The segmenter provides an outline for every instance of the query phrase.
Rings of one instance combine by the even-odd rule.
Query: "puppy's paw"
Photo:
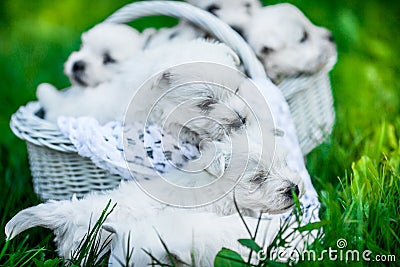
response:
[[[226,169],[226,158],[228,151],[224,151],[227,149],[221,143],[214,141],[213,143],[209,140],[203,140],[200,144],[201,160],[207,164],[207,165],[204,169],[209,173],[216,178],[220,178],[224,173]]]
[[[36,96],[40,103],[41,101],[42,105],[46,103],[51,103],[48,101],[52,101],[58,92],[58,90],[52,85],[48,83],[42,83],[37,87]]]

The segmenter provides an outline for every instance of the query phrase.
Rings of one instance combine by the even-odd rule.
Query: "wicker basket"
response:
[[[34,189],[42,200],[54,199],[55,200],[68,199],[74,194],[80,197],[94,190],[105,190],[114,188],[119,184],[121,177],[109,173],[95,166],[89,159],[80,157],[70,140],[63,136],[57,126],[42,119],[36,115],[40,109],[38,102],[32,102],[22,107],[12,116],[10,126],[14,133],[20,138],[26,141],[29,155],[30,166],[33,179]],[[329,135],[332,127],[334,115],[332,105],[332,99],[327,72],[318,75],[300,79],[287,80],[281,83],[280,87],[290,106],[295,122],[303,154],[305,154],[322,142],[324,136]],[[124,23],[140,17],[154,15],[166,15],[188,20],[194,24],[212,33],[221,41],[227,44],[238,53],[249,76],[256,80],[264,80],[268,82],[262,65],[256,58],[252,50],[238,34],[217,18],[204,11],[185,3],[162,1],[150,1],[148,2],[139,2],[125,6],[108,18],[105,22]],[[323,89],[319,88],[322,83]]]
[[[36,116],[41,107],[38,102],[31,102],[21,108],[12,116],[10,125],[13,132],[20,138],[26,141],[29,157],[30,168],[33,179],[34,192],[43,200],[53,199],[56,200],[68,199],[74,194],[80,197],[94,190],[107,190],[115,188],[121,180],[121,176],[112,175],[106,171],[99,168],[89,159],[81,157],[77,154],[76,150],[68,138],[63,136],[57,126]]]
[[[278,86],[282,92],[290,108],[293,120],[295,124],[299,142],[303,155],[307,155],[311,151],[317,146],[327,139],[331,133],[334,124],[335,116],[330,82],[328,73],[325,71],[309,76],[305,76],[285,79]]]

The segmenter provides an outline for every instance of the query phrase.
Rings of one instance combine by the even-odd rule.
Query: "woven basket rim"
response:
[[[32,101],[21,107],[12,115],[10,122],[10,128],[15,135],[21,139],[39,146],[43,146],[62,152],[76,153],[77,151],[75,147],[68,138],[63,135],[57,125],[39,117],[35,114],[42,108],[38,101]]]

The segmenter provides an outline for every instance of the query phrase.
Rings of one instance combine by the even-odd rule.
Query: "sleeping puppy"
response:
[[[337,59],[336,47],[331,33],[327,29],[313,25],[304,15],[301,11],[291,4],[283,4],[261,7],[259,1],[237,0],[233,1],[219,0],[187,0],[192,4],[210,12],[224,21],[243,36],[255,52],[264,66],[268,76],[277,84],[286,78],[301,75],[311,75],[323,69],[329,71],[334,65]],[[166,42],[188,40],[197,38],[214,37],[189,23],[181,21],[177,26],[160,30],[154,34],[149,42],[149,46],[153,47]]]
[[[187,0],[187,2],[191,4],[209,12],[218,17],[229,25],[240,34],[242,34],[247,26],[252,16],[257,9],[261,8],[261,3],[257,0]]]
[[[134,29],[126,25],[106,23],[102,23],[97,25],[82,35],[82,44],[80,50],[71,54],[66,62],[64,66],[64,71],[72,83],[72,87],[62,92],[58,91],[55,87],[50,84],[44,83],[38,86],[36,94],[39,101],[45,112],[45,118],[55,123],[57,117],[69,109],[80,108],[71,103],[65,102],[61,103],[57,100],[64,97],[67,98],[71,95],[85,95],[93,88],[97,87],[104,83],[111,81],[114,75],[122,71],[121,67],[142,49],[145,40],[145,36],[141,35]]]
[[[261,5],[258,0],[235,0],[231,1],[225,0],[187,0],[187,2],[212,14],[218,17],[232,27],[237,32],[242,35],[247,27],[252,15]],[[199,38],[213,39],[214,37],[212,33],[206,32],[189,22],[185,21],[180,21],[179,24],[171,28],[163,28],[150,35],[145,46],[147,48],[154,47],[167,42],[177,42],[191,40]]]
[[[179,42],[183,42],[203,38],[201,39],[205,39],[208,37],[207,33],[203,31],[194,25],[186,21],[180,21],[177,25],[171,28],[162,28],[156,31],[149,35],[144,45],[144,49],[150,49],[168,43]]]
[[[256,161],[251,160],[249,164],[257,171],[245,174],[237,183],[232,192],[230,192],[221,199],[206,206],[193,209],[182,210],[168,206],[159,202],[143,192],[136,182],[121,183],[120,188],[107,192],[98,192],[87,196],[81,200],[74,198],[70,201],[52,201],[22,210],[7,223],[5,230],[7,238],[13,238],[24,230],[38,226],[54,230],[58,253],[67,259],[76,251],[89,228],[93,228],[107,204],[111,199],[111,206],[116,205],[115,209],[106,220],[106,224],[117,225],[123,225],[129,222],[129,226],[136,231],[140,226],[140,222],[150,225],[151,220],[147,223],[146,218],[153,217],[155,218],[165,210],[176,210],[185,214],[190,214],[194,212],[210,212],[207,216],[216,217],[212,213],[219,215],[227,215],[236,213],[233,201],[234,193],[238,205],[246,215],[248,210],[253,210],[257,215],[260,210],[269,213],[282,213],[291,208],[294,202],[292,193],[301,194],[303,189],[298,175],[290,171],[284,162],[275,162],[270,169]],[[141,186],[146,186],[144,183],[157,187],[161,179],[157,177],[141,182]],[[240,223],[236,220],[235,230],[239,237],[246,233],[244,228],[239,230]],[[175,175],[176,180],[183,181],[181,172],[172,172],[168,178]],[[104,242],[109,234],[103,231],[99,236],[100,242]],[[221,236],[221,241],[217,235],[218,245],[224,245],[223,240],[227,237]],[[176,241],[176,235],[166,242],[170,243]],[[212,185],[211,189],[217,191],[222,189]],[[191,248],[182,248],[182,253],[186,253]],[[227,181],[232,179],[236,181],[237,177],[226,177]],[[144,243],[137,243],[136,247],[142,245],[149,246]],[[203,172],[204,177],[208,180],[206,172]],[[141,229],[142,233],[146,235],[145,230]],[[214,242],[211,238],[209,246]],[[192,186],[188,180],[188,186]],[[153,234],[153,228],[149,234]],[[161,224],[164,222],[157,219]],[[103,252],[106,253],[109,247]]]
[[[328,71],[332,68],[336,61],[337,57],[336,47],[331,32],[324,28],[313,25],[301,11],[294,6],[289,4],[277,4],[279,5],[267,6],[259,9],[254,13],[250,22],[249,27],[246,27],[245,37],[263,63],[269,77],[276,83],[287,77],[301,75],[301,74],[310,75],[324,69]]]

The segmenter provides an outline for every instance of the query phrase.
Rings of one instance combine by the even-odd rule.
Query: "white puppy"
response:
[[[188,22],[184,21],[180,21],[177,25],[171,28],[162,28],[156,31],[149,35],[144,45],[144,49],[150,49],[161,45],[165,45],[166,43],[177,42],[183,42],[196,39],[203,38],[203,39],[208,37],[206,32],[203,31],[194,25]]]
[[[46,227],[54,231],[59,254],[67,259],[76,251],[89,228],[92,228],[102,212],[110,199],[112,205],[116,204],[115,210],[107,218],[106,223],[113,225],[123,225],[127,223],[133,229],[140,229],[140,223],[137,227],[135,223],[151,216],[155,216],[165,210],[173,210],[174,208],[166,206],[151,198],[140,189],[135,182],[121,184],[119,189],[108,192],[91,194],[81,200],[73,199],[69,201],[53,201],[35,206],[21,211],[8,222],[5,228],[5,232],[8,238],[12,238],[24,230],[37,226]],[[280,213],[288,210],[293,204],[292,190],[299,195],[302,188],[299,177],[288,169],[284,162],[276,162],[268,172],[260,166],[253,166],[257,163],[251,160],[249,164],[258,171],[253,175],[244,175],[234,189],[238,206],[246,213],[250,210],[256,213],[260,211],[271,213]],[[207,206],[196,209],[216,213],[220,215],[233,214],[235,210],[233,199],[233,193],[231,192],[223,198]],[[147,185],[157,188],[160,180],[158,176],[140,183],[145,189]],[[166,178],[172,181],[183,180],[181,172],[173,172]],[[231,230],[243,237],[244,229],[240,229],[237,219],[235,225]],[[223,234],[221,237],[215,237],[219,245],[224,245],[222,241],[226,238]],[[107,239],[108,233],[101,233],[99,237],[101,242]],[[164,228],[168,238],[175,229]],[[214,185],[211,189],[217,192],[224,189]],[[143,239],[141,243],[137,243],[137,248],[141,245],[149,246]],[[182,248],[182,253],[186,253],[190,248]],[[181,216],[192,211],[184,210]],[[227,177],[227,181],[238,177]],[[209,241],[211,247],[213,241],[213,237]],[[189,224],[188,227],[196,227],[196,225]],[[208,174],[202,172],[206,179]],[[167,242],[174,242],[174,238]],[[148,221],[149,225],[154,221]],[[216,247],[210,255],[215,252]],[[179,252],[179,247],[175,247]],[[142,223],[147,224],[146,220]],[[149,233],[151,237],[153,232]]]
[[[208,11],[220,18],[242,35],[253,49],[263,64],[268,75],[276,84],[288,77],[303,75],[311,75],[323,69],[328,71],[336,64],[337,54],[336,47],[332,35],[327,29],[313,25],[298,8],[289,4],[281,4],[262,7],[258,0],[237,0],[233,1],[221,0],[187,0],[189,3]],[[213,37],[207,33],[189,23],[181,22],[177,26],[170,29],[163,29],[153,34],[148,44],[153,47],[166,42],[188,40],[198,38]]]
[[[260,8],[261,4],[259,0],[187,0],[187,2],[207,11],[213,14],[218,17],[229,25],[238,32],[242,34],[249,21],[256,10]]]
[[[82,35],[82,44],[80,50],[71,54],[66,62],[64,66],[64,72],[70,79],[73,85],[84,87],[94,87],[104,82],[111,80],[115,74],[121,71],[121,67],[124,63],[132,58],[137,52],[142,50],[145,39],[140,35],[138,31],[133,28],[123,24],[102,23],[97,25]]]
[[[296,76],[302,74],[310,75],[323,69],[330,70],[336,62],[337,55],[336,48],[331,32],[324,28],[313,25],[298,8],[289,4],[277,4],[279,5],[267,6],[257,10],[253,15],[249,25],[244,33],[245,37],[256,53],[264,65],[268,76],[276,82],[278,82],[288,76]]]
[[[201,0],[187,0],[188,3],[207,11],[218,17],[229,25],[240,34],[243,34],[245,26],[247,27],[252,15],[261,5],[258,0]],[[184,21],[180,21],[179,24],[171,28],[163,28],[149,36],[145,46],[147,48],[157,46],[169,42],[178,42],[196,39],[199,38],[214,38],[213,34],[204,31],[191,23]]]
[[[121,72],[121,67],[142,49],[146,38],[142,36],[134,29],[126,25],[106,23],[102,23],[97,25],[82,35],[82,44],[80,50],[71,54],[66,62],[64,66],[64,72],[71,79],[72,87],[62,92],[58,91],[55,87],[47,83],[40,84],[37,89],[37,97],[45,112],[45,118],[55,123],[58,116],[63,114],[68,115],[68,110],[80,109],[74,103],[67,101],[60,102],[59,98],[70,98],[76,96],[90,94],[86,89],[96,87],[111,80],[115,74]]]
[[[130,101],[134,94],[147,79],[169,67],[179,64],[198,61],[209,62],[213,62],[229,66],[235,68],[238,63],[237,55],[229,48],[226,45],[202,41],[187,41],[187,42],[168,44],[158,46],[153,49],[137,52],[125,62],[118,64],[118,71],[113,73],[112,78],[94,86],[88,86],[84,88],[74,86],[67,90],[61,92],[50,86],[39,86],[37,96],[45,111],[45,118],[56,123],[58,116],[68,116],[72,117],[89,116],[96,118],[101,123],[116,120],[122,121],[126,110]],[[101,61],[103,56],[99,55]],[[152,104],[145,101],[148,105]]]

